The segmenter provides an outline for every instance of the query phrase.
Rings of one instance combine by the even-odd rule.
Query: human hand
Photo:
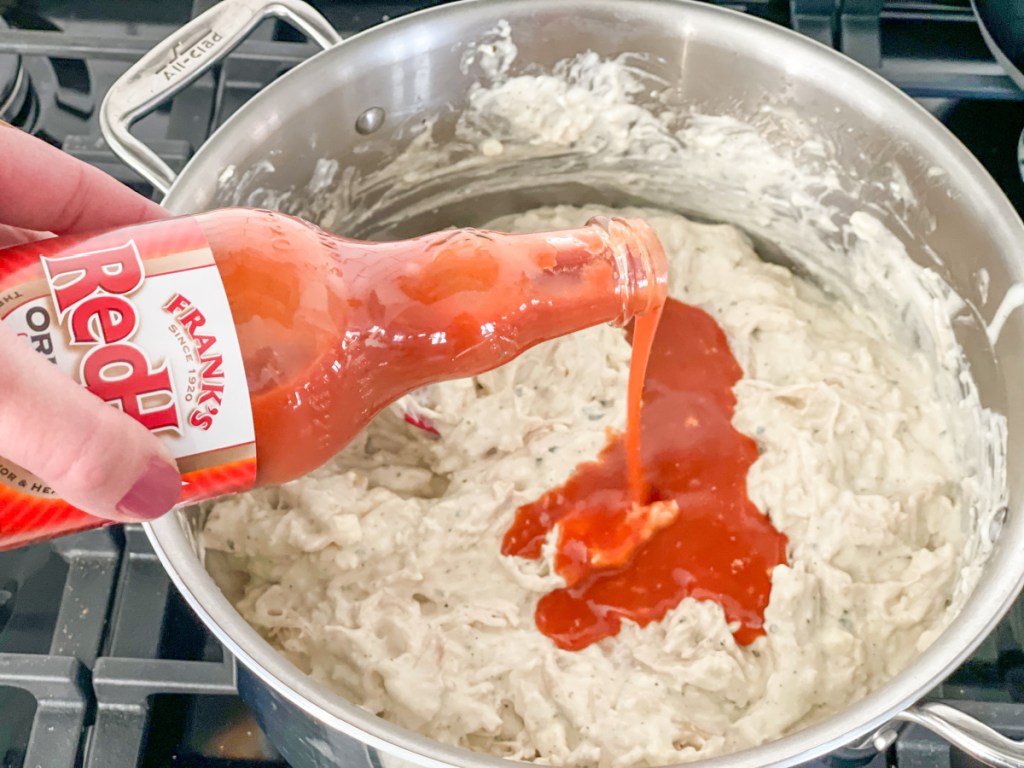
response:
[[[116,521],[135,521],[155,518],[169,510],[180,498],[180,477],[175,464],[159,439],[130,417],[98,399],[25,344],[10,328],[0,323],[0,456],[41,478],[67,502],[91,514]],[[0,248],[51,236],[127,225],[168,216],[164,209],[139,195],[102,172],[21,131],[0,121]]]

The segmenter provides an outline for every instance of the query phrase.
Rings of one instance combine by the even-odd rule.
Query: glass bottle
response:
[[[603,323],[624,324],[661,306],[666,297],[667,265],[661,245],[650,226],[638,220],[594,218],[581,228],[535,234],[509,234],[460,228],[393,243],[363,242],[331,235],[308,223],[280,213],[248,209],[225,209],[89,235],[56,238],[0,251],[0,316],[34,347],[102,399],[132,415],[166,441],[182,472],[182,505],[297,478],[332,458],[383,408],[425,384],[479,374],[502,365],[538,343]],[[0,459],[0,549],[105,524],[62,501],[41,481]]]

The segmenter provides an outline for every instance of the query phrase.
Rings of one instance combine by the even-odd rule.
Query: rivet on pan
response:
[[[355,123],[356,130],[359,134],[366,135],[372,134],[382,126],[385,118],[385,112],[383,108],[379,107],[372,107],[360,114]]]

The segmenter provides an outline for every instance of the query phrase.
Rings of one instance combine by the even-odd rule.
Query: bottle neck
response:
[[[668,270],[666,256],[659,238],[651,226],[642,220],[598,216],[588,220],[586,230],[603,230],[607,237],[607,248],[614,255],[618,278],[617,291],[622,303],[622,315],[612,322],[620,326],[625,326],[635,317],[655,311],[663,305],[667,297],[667,284]]]
[[[667,294],[667,263],[660,242],[651,227],[640,221],[600,217],[581,228],[537,234],[508,234],[470,229],[453,230],[395,243],[364,243],[339,239],[336,249],[347,291],[346,343],[374,378],[381,405],[425,383],[474,375],[498,367],[538,343],[604,323],[626,324],[634,317],[661,307]]]

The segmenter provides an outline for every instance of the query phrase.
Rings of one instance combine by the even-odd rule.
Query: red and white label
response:
[[[5,250],[0,265],[0,318],[32,347],[109,405],[121,409],[161,437],[177,460],[184,479],[182,502],[194,502],[253,486],[256,468],[254,427],[243,363],[226,294],[209,245],[194,219],[178,219],[141,225],[96,236],[50,239]],[[0,460],[0,485],[38,499],[55,499],[53,492],[22,471]]]

